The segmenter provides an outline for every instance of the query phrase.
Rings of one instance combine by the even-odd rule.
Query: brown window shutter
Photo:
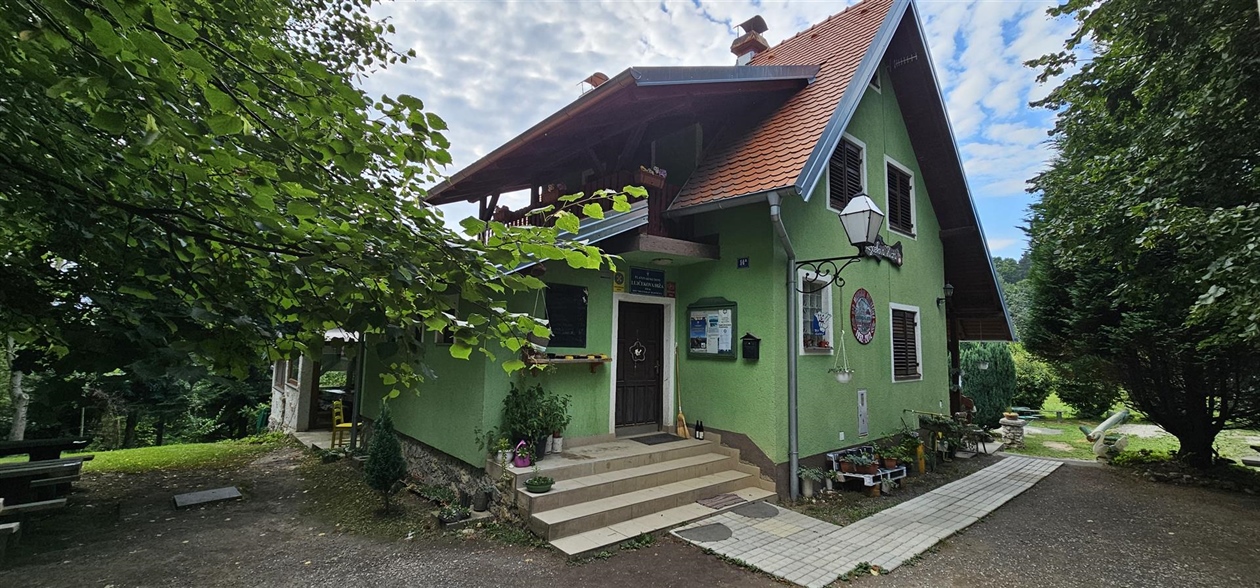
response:
[[[904,233],[913,235],[914,230],[911,213],[912,199],[911,177],[890,164],[887,167],[889,206],[888,220],[890,227]]]
[[[835,210],[842,210],[852,197],[862,191],[861,171],[862,148],[847,140],[842,139],[829,163],[830,204]]]
[[[917,379],[921,377],[917,360],[917,345],[915,337],[915,313],[908,311],[893,309],[892,314],[892,323],[894,379],[900,380]]]

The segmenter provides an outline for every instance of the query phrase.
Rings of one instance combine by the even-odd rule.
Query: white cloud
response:
[[[419,1],[378,4],[374,10],[397,26],[396,47],[416,49],[419,59],[370,77],[364,86],[371,94],[412,94],[423,99],[427,107],[448,122],[454,162],[448,173],[463,168],[578,97],[578,82],[596,70],[612,76],[630,66],[734,64],[728,47],[737,34],[735,24],[760,13],[771,27],[766,36],[772,45],[828,17],[854,2],[824,2],[679,0],[651,1]],[[1052,121],[1049,113],[1031,111],[1026,104],[1048,91],[1035,83],[1036,72],[1021,65],[1025,61],[1058,49],[1071,30],[1072,22],[1050,20],[1044,13],[1053,2],[918,1],[929,45],[974,194],[982,210],[998,196],[1023,196],[1023,183],[1042,167],[1050,152],[1045,134]],[[1013,233],[1023,213],[1003,214],[985,219],[1000,234]],[[447,210],[451,221],[476,212],[471,206]]]
[[[987,238],[987,244],[991,255],[997,256],[1000,253],[1013,246],[1022,243],[1021,239],[1009,238]]]

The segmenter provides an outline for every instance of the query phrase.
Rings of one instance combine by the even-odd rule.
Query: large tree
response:
[[[1048,169],[1032,181],[1042,196],[1030,219],[1033,297],[1024,337],[1029,350],[1075,365],[1079,381],[1122,386],[1132,403],[1181,441],[1181,455],[1200,467],[1212,463],[1214,437],[1224,428],[1260,425],[1260,336],[1257,332],[1260,303],[1260,145],[1260,22],[1255,1],[1154,2],[1147,0],[1071,0],[1050,14],[1073,16],[1079,25],[1063,52],[1032,62],[1043,69],[1043,79],[1069,74],[1040,104],[1058,113],[1052,139],[1058,153]]]
[[[530,261],[563,260],[574,267],[597,268],[612,261],[595,248],[557,239],[559,229],[577,230],[578,214],[554,210],[556,228],[510,227],[468,219],[460,233],[447,228],[439,211],[423,203],[424,189],[450,160],[444,122],[411,96],[370,98],[355,85],[362,77],[408,58],[385,40],[393,26],[369,17],[369,0],[14,0],[0,6],[0,328],[19,344],[63,355],[72,342],[68,329],[108,331],[115,340],[188,354],[244,375],[251,365],[321,344],[324,330],[335,327],[380,334],[383,356],[414,346],[423,330],[454,330],[454,356],[520,345],[519,336],[544,328],[528,316],[508,312],[503,299],[513,291],[541,288],[541,280],[508,271]],[[424,373],[409,364],[397,366],[398,377]],[[461,298],[462,317],[453,315],[452,292]],[[499,357],[509,371],[522,365],[515,357]],[[627,209],[626,194],[617,194],[614,208]],[[583,206],[584,214],[600,216],[599,206]]]

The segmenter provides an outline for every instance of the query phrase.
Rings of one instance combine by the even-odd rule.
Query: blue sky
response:
[[[396,26],[395,46],[402,50],[414,47],[420,58],[373,75],[363,83],[369,94],[414,94],[448,123],[454,163],[446,172],[452,174],[580,96],[579,81],[598,70],[612,76],[630,66],[671,65],[734,65],[728,46],[737,35],[736,24],[760,13],[771,28],[765,35],[772,45],[837,12],[853,2],[667,0],[569,1],[414,0],[380,4],[375,10]],[[1049,2],[963,1],[918,1],[925,23],[934,66],[946,96],[947,108],[992,254],[1017,258],[1027,243],[1020,227],[1032,197],[1024,191],[1026,181],[1041,170],[1051,153],[1046,132],[1053,124],[1052,113],[1027,106],[1051,89],[1035,82],[1036,73],[1021,63],[1059,49],[1073,27],[1069,20],[1048,18]],[[475,214],[474,207],[448,207],[449,220]],[[508,206],[523,205],[506,199]]]

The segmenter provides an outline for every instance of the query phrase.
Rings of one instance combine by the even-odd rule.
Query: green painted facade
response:
[[[906,422],[915,424],[905,409],[940,412],[948,406],[948,366],[945,312],[935,304],[943,288],[943,250],[936,219],[891,86],[885,76],[882,92],[867,90],[846,133],[866,145],[866,192],[887,212],[885,154],[909,169],[914,175],[916,236],[911,237],[882,230],[885,241],[904,244],[904,266],[865,260],[846,269],[844,287],[831,287],[833,336],[844,336],[848,362],[856,373],[853,382],[841,386],[827,370],[837,364],[840,352],[801,355],[799,362],[799,453],[804,457],[892,435]],[[765,203],[700,214],[693,219],[695,238],[715,237],[722,259],[666,269],[666,278],[677,285],[673,329],[679,350],[677,391],[689,420],[703,419],[707,427],[743,433],[777,464],[788,461],[787,400],[788,346],[797,349],[799,342],[788,340],[787,259],[775,234]],[[598,366],[593,375],[586,365],[555,366],[540,375],[505,374],[496,361],[451,359],[444,347],[433,345],[425,357],[438,377],[392,401],[399,431],[476,466],[484,463],[472,431],[499,425],[502,402],[514,378],[541,383],[551,392],[571,395],[573,422],[565,433],[569,439],[611,434],[612,365]],[[723,297],[738,303],[736,339],[748,332],[762,339],[760,360],[691,359],[686,354],[688,304],[705,297]],[[799,260],[853,254],[835,212],[829,210],[825,178],[809,199],[786,198],[783,216]],[[588,290],[587,342],[584,348],[548,350],[553,352],[614,353],[612,272],[583,271],[552,265],[543,277],[546,282],[585,286]],[[891,364],[890,302],[919,308],[923,380],[894,383]],[[855,341],[848,322],[850,299],[857,288],[869,290],[878,310],[875,339],[864,346]],[[364,414],[374,416],[386,388],[374,374],[388,370],[387,362],[369,356]],[[857,389],[868,390],[869,436],[858,437]],[[542,311],[532,296],[509,301],[513,311]],[[665,406],[663,424],[671,429],[676,406]],[[736,267],[741,257],[749,260],[746,268]],[[670,181],[683,180],[671,173]]]

